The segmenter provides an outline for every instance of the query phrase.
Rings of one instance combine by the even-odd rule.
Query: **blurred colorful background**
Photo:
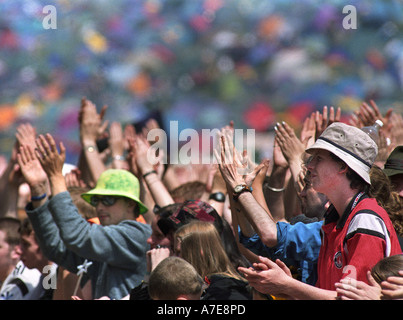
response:
[[[67,162],[75,163],[80,149],[77,116],[81,97],[85,96],[96,104],[99,109],[104,105],[108,105],[106,120],[134,123],[153,115],[159,115],[163,126],[168,126],[171,120],[179,120],[179,130],[185,129],[220,128],[233,119],[237,128],[252,128],[260,132],[269,132],[277,121],[284,120],[297,127],[313,110],[321,110],[324,105],[343,108],[343,116],[347,116],[364,101],[374,99],[383,111],[392,106],[397,112],[402,112],[403,60],[403,6],[399,0],[324,1],[308,0],[98,0],[50,1],[46,0],[0,0],[0,153],[8,156],[15,140],[15,129],[18,124],[29,121],[41,133],[49,132],[64,142],[68,150]],[[357,29],[343,29],[343,7],[348,4],[355,6],[357,13]],[[57,15],[57,29],[45,29],[42,23],[47,14],[42,11],[46,5],[54,5]]]

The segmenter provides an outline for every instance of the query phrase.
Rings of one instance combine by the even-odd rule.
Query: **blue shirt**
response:
[[[295,224],[291,224],[282,222],[277,222],[277,245],[274,247],[268,247],[263,243],[257,234],[250,237],[245,237],[239,229],[239,236],[240,242],[248,249],[258,255],[264,256],[273,260],[278,259],[282,260],[286,265],[290,267],[291,271],[295,274],[296,269],[302,281],[311,285],[315,285],[317,278],[317,262],[321,245],[321,229],[324,221],[305,224],[301,222]]]

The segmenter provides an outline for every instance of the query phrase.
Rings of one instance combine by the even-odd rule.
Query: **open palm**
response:
[[[17,160],[19,165],[21,169],[21,173],[28,184],[32,187],[43,185],[45,185],[47,181],[47,176],[35,154],[31,146],[27,145],[20,146],[19,152],[17,156]]]

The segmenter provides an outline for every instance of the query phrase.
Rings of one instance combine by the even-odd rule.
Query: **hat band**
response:
[[[328,139],[323,137],[322,137],[317,138],[323,140],[326,142],[330,144],[347,153],[355,158],[364,164],[369,168],[370,168],[373,166],[366,161],[354,153],[339,145]]]
[[[384,169],[403,169],[403,159],[388,159],[384,166]]]

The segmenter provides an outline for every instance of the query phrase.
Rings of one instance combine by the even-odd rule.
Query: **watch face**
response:
[[[237,185],[234,189],[235,192],[237,193],[243,190],[244,188],[244,186],[242,185]]]

